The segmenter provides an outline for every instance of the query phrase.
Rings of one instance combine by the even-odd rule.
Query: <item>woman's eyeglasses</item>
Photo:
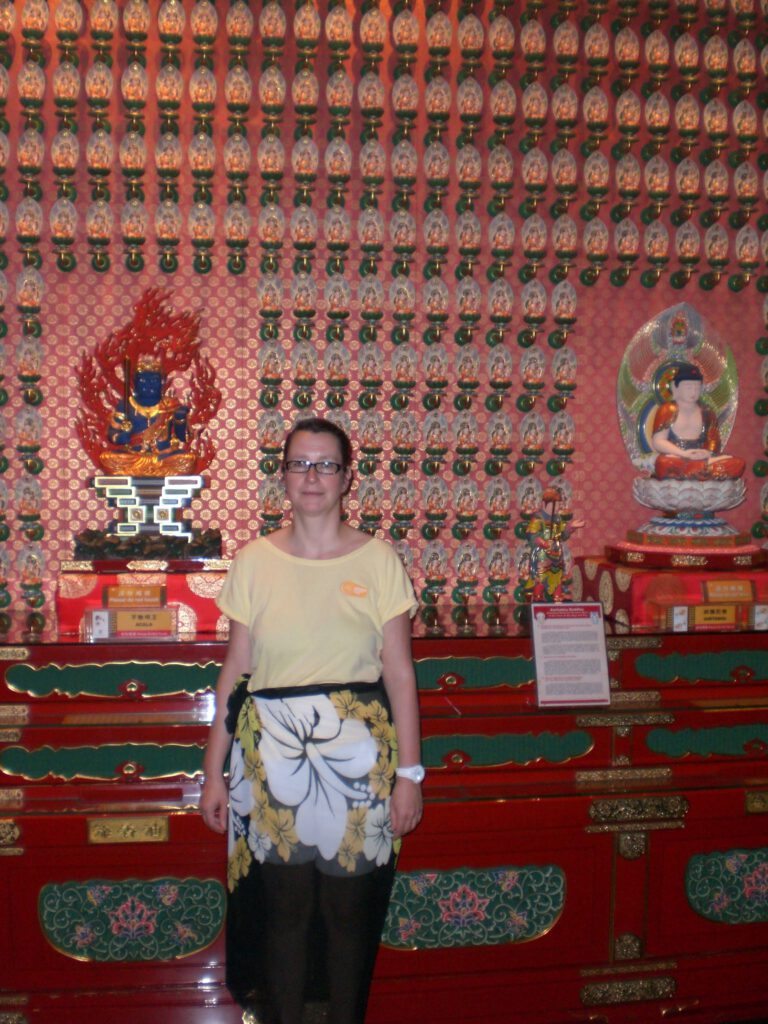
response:
[[[319,475],[336,475],[343,468],[341,464],[331,461],[326,460],[315,462],[308,460],[287,460],[284,464],[285,470],[290,473],[307,474],[313,467]]]

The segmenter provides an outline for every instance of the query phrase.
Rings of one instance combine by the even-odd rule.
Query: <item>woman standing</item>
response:
[[[329,1021],[333,1024],[361,1024],[395,868],[392,842],[417,827],[422,811],[418,700],[410,648],[410,619],[417,607],[410,582],[392,546],[342,524],[339,505],[351,482],[351,445],[345,433],[330,421],[311,419],[299,423],[286,437],[283,456],[284,483],[293,514],[290,526],[248,544],[236,557],[217,603],[231,621],[229,646],[217,683],[216,711],[205,757],[201,813],[208,827],[229,834],[227,984],[240,1003],[254,1007],[262,1024],[300,1024],[305,998],[330,997]],[[229,754],[229,786],[223,772]]]

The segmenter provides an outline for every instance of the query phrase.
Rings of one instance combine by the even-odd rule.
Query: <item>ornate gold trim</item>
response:
[[[17,822],[13,819],[0,819],[0,847],[5,847],[14,845],[19,838],[21,833]]]
[[[644,705],[648,704],[653,705],[657,705],[661,703],[661,695],[660,691],[648,690],[642,691],[623,691],[615,693],[611,697],[611,708],[620,708],[623,706],[631,706],[637,704]]]
[[[745,812],[748,814],[768,814],[768,790],[758,790],[756,791],[747,791],[745,795]]]
[[[123,844],[164,843],[169,841],[169,818],[165,816],[143,817],[121,817],[110,819],[99,818],[87,820],[87,840],[89,844]]]
[[[0,661],[26,661],[29,657],[29,649],[24,647],[8,647],[6,648],[0,648]]]
[[[660,831],[685,828],[684,820],[679,819],[671,821],[639,823],[623,823],[619,822],[612,824],[590,825],[585,827],[584,831],[588,834],[601,834]]]
[[[28,724],[30,719],[30,709],[29,705],[23,704],[4,704],[0,706],[0,724],[7,726],[19,725],[19,726]]]
[[[76,669],[82,672],[92,669],[97,670],[108,664],[112,666],[123,666],[147,668],[160,667],[172,667],[205,669],[211,666],[218,668],[220,663],[210,659],[206,661],[161,661],[156,660],[145,661],[137,660],[93,662],[78,664],[73,664],[66,662],[47,662],[44,668],[47,670],[52,668],[62,671],[69,669]],[[190,690],[179,690],[155,695],[142,693],[139,699],[155,701],[175,696],[190,696]],[[213,684],[193,691],[191,695],[202,695],[213,692]],[[30,692],[12,684],[6,680],[6,686],[12,692],[21,694]],[[50,694],[57,696],[71,696],[68,692],[54,687]],[[41,671],[43,667],[32,666],[32,672]],[[82,691],[87,696],[90,691]],[[128,684],[136,680],[127,680]]]
[[[17,729],[0,729],[0,743],[17,743],[20,741],[22,734],[21,730]]]
[[[23,790],[19,788],[0,788],[0,807],[11,809],[21,809],[24,804],[24,797]]]
[[[603,770],[577,770],[574,775],[575,782],[580,785],[603,783],[652,782],[667,780],[672,777],[672,767],[659,767],[657,768],[611,769]]]
[[[675,719],[674,715],[668,712],[637,712],[620,714],[608,712],[576,716],[576,725],[583,728],[600,727],[609,727],[630,728],[634,726],[670,724],[674,723]]]
[[[662,637],[650,635],[651,636],[610,636],[606,637],[606,643],[609,650],[649,650],[661,648],[664,642]]]
[[[590,818],[594,821],[600,823],[625,822],[644,822],[654,820],[680,819],[686,815],[690,808],[688,800],[681,795],[669,796],[656,796],[636,798],[630,797],[623,797],[616,799],[602,799],[594,800],[589,809]]]
[[[702,568],[707,566],[709,561],[707,556],[688,554],[680,554],[676,555],[671,555],[670,564],[672,568],[682,567],[695,568]]]
[[[620,1003],[648,1001],[674,997],[676,990],[676,980],[671,977],[656,977],[658,978],[634,979],[623,981],[599,982],[585,985],[580,994],[582,1004],[586,1006],[613,1005]]]
[[[18,856],[22,855],[25,851],[23,847],[0,847],[0,857],[7,857]]]
[[[27,1024],[27,1018],[23,1013],[17,1012],[0,1012],[0,1024]]]
[[[612,967],[583,968],[579,970],[580,977],[591,977],[648,973],[652,971],[670,971],[677,970],[679,964],[674,960],[663,960],[659,961],[651,961],[635,964],[624,964],[620,966]]]
[[[77,572],[81,573],[94,571],[93,562],[84,560],[80,561],[76,560],[68,560],[60,562],[60,572]]]
[[[172,770],[161,774],[142,775],[143,767],[139,762],[129,757],[126,761],[120,762],[113,767],[119,770],[119,775],[106,776],[77,772],[72,777],[49,769],[45,775],[71,783],[76,779],[103,782],[110,781],[116,777],[121,777],[126,780],[143,778],[147,781],[158,781],[178,777],[187,780],[193,780],[201,774],[201,770],[197,768],[189,771]],[[156,743],[137,744],[130,741],[120,744],[128,751],[133,746],[151,747],[160,750],[172,746],[190,751],[196,749],[202,752],[205,748],[205,743],[168,744]],[[40,777],[26,775],[22,773],[12,772],[6,768],[0,767],[1,772],[19,777],[26,782],[40,782]],[[38,746],[18,746],[13,748],[26,754],[33,754],[47,748]],[[98,750],[110,744],[82,744],[83,748]],[[47,749],[55,753],[76,748],[64,746],[52,748],[48,745]]]

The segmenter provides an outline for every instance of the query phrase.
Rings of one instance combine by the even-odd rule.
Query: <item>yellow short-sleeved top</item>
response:
[[[329,683],[375,682],[381,675],[381,653],[384,623],[404,612],[415,615],[417,603],[411,583],[395,550],[386,542],[373,537],[354,551],[336,558],[319,560],[296,557],[280,550],[265,536],[249,543],[237,554],[216,602],[226,616],[248,628],[252,644],[250,689]]]

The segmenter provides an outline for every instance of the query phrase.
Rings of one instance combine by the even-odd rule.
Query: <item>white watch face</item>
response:
[[[415,783],[421,783],[425,777],[425,770],[423,766],[419,765],[398,768],[397,773],[399,777],[405,778]]]

